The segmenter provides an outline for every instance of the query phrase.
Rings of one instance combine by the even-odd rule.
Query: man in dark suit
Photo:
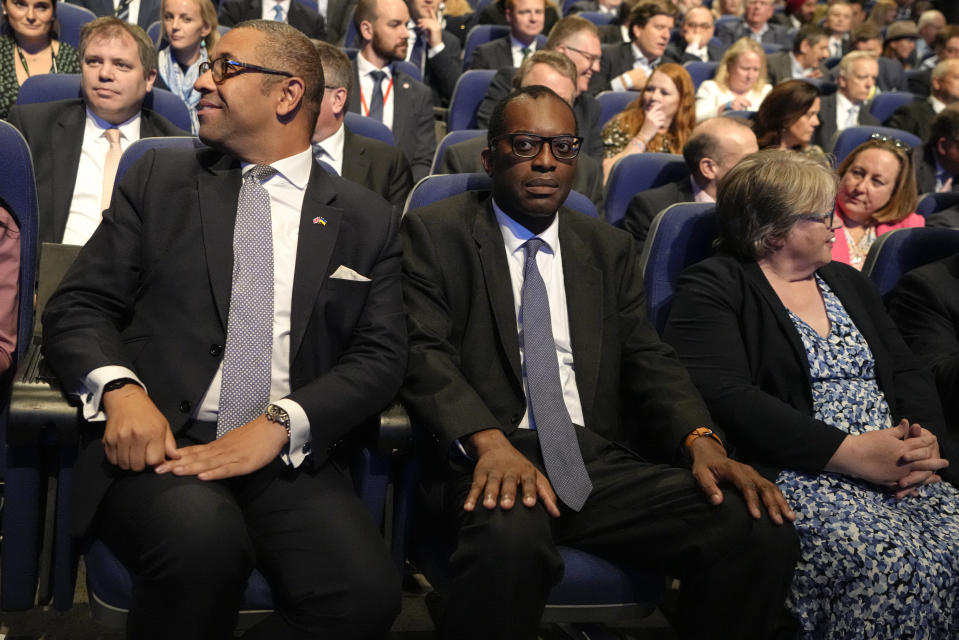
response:
[[[402,72],[393,72],[391,66],[392,61],[405,59],[408,45],[409,33],[406,26],[409,20],[409,12],[403,0],[359,0],[354,13],[354,20],[362,45],[353,63],[354,70],[353,83],[355,90],[349,93],[349,111],[380,120],[392,130],[396,145],[404,152],[411,166],[414,183],[428,174],[436,144],[431,89]]]
[[[282,21],[294,27],[309,37],[323,40],[327,40],[325,21],[322,15],[294,0],[223,0],[218,9],[218,19],[220,24],[226,26],[233,26],[246,20],[262,19]]]
[[[933,68],[940,62],[952,58],[959,58],[959,24],[947,24],[936,32],[933,42],[935,55],[928,58],[923,62],[920,68],[921,73],[912,74],[908,81],[909,91],[927,97],[931,91],[931,76]]]
[[[138,11],[135,16],[131,11],[131,0],[76,0],[73,3],[91,10],[97,17],[106,17],[113,16],[136,25],[145,30],[155,22],[161,20],[160,12],[161,0],[140,0]]]
[[[763,44],[773,44],[778,45],[787,50],[792,48],[792,41],[786,28],[769,21],[774,12],[773,0],[747,0],[744,13],[742,19],[721,24],[717,31],[717,37],[723,42],[726,47],[743,37],[749,37]]]
[[[353,89],[353,69],[351,61],[341,50],[327,43],[315,43],[324,70],[325,86],[324,98],[312,139],[314,157],[330,165],[343,177],[367,188],[391,202],[396,210],[401,211],[413,185],[410,164],[400,149],[377,140],[352,133],[343,124],[349,95]]]
[[[109,204],[120,153],[139,138],[188,135],[159,114],[142,107],[144,96],[151,90],[157,73],[155,49],[151,40],[140,27],[112,17],[101,17],[85,25],[81,34],[80,46],[82,98],[12,107],[8,121],[20,130],[30,147],[34,165],[39,207],[39,241],[83,244],[99,224],[101,213]],[[110,141],[110,135],[116,135],[116,143]]]
[[[791,526],[772,526],[793,516],[776,489],[750,468],[730,460],[708,427],[712,422],[687,374],[645,318],[643,285],[632,238],[610,226],[562,207],[576,166],[575,118],[568,104],[544,86],[520,88],[498,107],[492,118],[484,164],[493,181],[492,192],[470,192],[409,213],[404,220],[404,291],[410,339],[410,360],[402,397],[416,426],[430,434],[435,454],[428,481],[428,494],[442,504],[444,522],[459,533],[450,563],[449,599],[440,626],[445,638],[533,638],[551,586],[561,579],[563,568],[556,544],[577,547],[618,562],[681,576],[680,623],[682,637],[768,638],[790,581],[796,544]],[[770,515],[763,517],[755,493],[746,490],[745,504],[731,486],[720,501],[717,481],[757,488]],[[686,451],[691,455],[693,470],[652,465],[652,461],[678,461]]]
[[[823,26],[829,35],[828,48],[830,57],[840,57],[849,52],[851,48],[852,8],[849,4],[840,1],[829,5]]]
[[[928,98],[921,98],[898,108],[889,119],[886,124],[890,127],[904,130],[915,134],[923,140],[928,139],[933,118],[948,106],[959,101],[959,58],[944,60],[934,68],[931,76],[932,92]]]
[[[594,95],[606,90],[642,90],[649,75],[655,67],[664,62],[679,62],[666,53],[671,31],[679,14],[674,4],[668,0],[648,0],[635,5],[631,11],[627,22],[632,41],[603,47],[599,73],[594,73],[590,81],[589,92]]]
[[[914,153],[918,193],[947,192],[959,193],[959,105],[943,109],[932,121],[928,138],[923,146],[916,149]]]
[[[683,19],[680,32],[667,47],[665,56],[671,59],[678,60],[681,64],[694,61],[709,61],[718,62],[722,57],[725,48],[720,44],[712,41],[715,30],[715,24],[712,12],[707,7],[694,7],[686,11]]]
[[[796,36],[791,51],[780,51],[767,56],[767,71],[770,84],[775,85],[790,79],[821,78],[829,72],[823,65],[823,61],[829,56],[828,47],[828,35],[822,27],[814,24],[803,25]]]
[[[461,46],[457,37],[452,33],[444,29],[438,18],[438,0],[407,0],[411,21],[408,27],[410,38],[407,50],[407,60],[421,70],[422,82],[433,89],[435,106],[448,104],[460,74],[461,66]]]
[[[878,58],[879,72],[876,85],[881,92],[907,91],[907,82],[902,64],[896,60],[882,56],[882,34],[877,24],[872,22],[866,22],[853,29],[851,37],[851,51],[868,51]],[[838,83],[838,65],[830,70],[828,77],[830,81]]]
[[[878,74],[878,62],[874,55],[865,51],[854,51],[843,57],[838,66],[838,88],[836,92],[821,98],[819,116],[819,124],[814,133],[812,142],[826,151],[832,151],[839,133],[849,126],[865,125],[876,126],[883,124],[869,112],[868,101],[874,89]]]
[[[798,30],[803,26],[811,22],[814,16],[817,5],[817,0],[786,0],[783,13],[774,13],[771,21],[784,27],[788,30]]]
[[[398,219],[386,202],[350,182],[326,174],[312,159],[310,137],[323,93],[323,71],[310,41],[288,24],[250,20],[224,35],[210,56],[225,52],[252,72],[216,63],[198,79],[200,138],[214,149],[150,152],[120,183],[116,201],[48,304],[44,318],[44,353],[67,390],[78,394],[89,423],[76,468],[74,533],[93,529],[135,575],[127,632],[131,640],[231,638],[248,576],[255,565],[270,584],[276,611],[246,632],[244,638],[381,638],[399,610],[399,580],[382,540],[342,466],[348,437],[367,425],[395,394],[405,370],[406,351],[400,283]]]
[[[690,172],[689,177],[655,188],[637,193],[630,202],[623,220],[623,228],[633,234],[641,248],[646,242],[652,221],[663,210],[673,204],[683,202],[715,202],[719,180],[744,157],[758,150],[757,139],[748,123],[733,118],[715,117],[704,121],[696,126],[683,149],[684,160]]]
[[[498,69],[508,67],[517,68],[527,56],[537,49],[537,39],[543,32],[545,16],[545,0],[505,0],[505,16],[510,29],[509,34],[476,47],[469,62],[469,69]]]
[[[584,138],[583,151],[598,161],[602,160],[603,148],[600,121],[601,106],[597,100],[588,90],[591,79],[599,68],[601,52],[601,47],[596,26],[580,16],[568,16],[558,22],[550,33],[545,49],[565,54],[575,65],[578,74],[577,91],[573,106],[579,127],[580,135]],[[496,73],[484,98],[477,110],[477,127],[487,128],[494,106],[515,88],[516,69],[504,68]]]
[[[325,37],[328,42],[338,45],[342,43],[348,30],[352,15],[353,3],[349,0],[327,0],[325,13],[322,14],[324,19],[326,36]]]

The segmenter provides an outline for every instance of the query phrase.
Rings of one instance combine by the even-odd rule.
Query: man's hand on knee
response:
[[[155,466],[179,457],[171,430],[167,421],[143,389],[137,384],[128,384],[118,389],[103,394],[103,405],[107,419],[102,441],[107,459],[113,464],[125,470],[141,471],[147,466]]]
[[[497,429],[489,429],[472,434],[467,440],[477,459],[471,488],[464,504],[464,509],[472,512],[482,494],[483,506],[488,509],[500,508],[510,510],[516,502],[517,491],[521,491],[523,506],[532,507],[541,499],[549,515],[556,517],[560,515],[556,496],[546,476],[542,473],[508,441],[503,432]]]

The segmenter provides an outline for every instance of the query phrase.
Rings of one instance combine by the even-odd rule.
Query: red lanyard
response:
[[[390,93],[393,83],[394,79],[391,75],[389,84],[383,98],[383,104],[384,108]],[[366,101],[361,87],[360,91],[361,93],[361,101],[362,107],[365,112],[364,115],[369,116],[370,108],[367,106]]]

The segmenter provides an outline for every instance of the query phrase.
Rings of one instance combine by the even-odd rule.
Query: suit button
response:
[[[193,404],[189,401],[185,400],[180,402],[178,408],[181,413],[189,413],[191,410]]]
[[[223,352],[223,346],[218,344],[212,344],[209,348],[209,354],[214,357],[219,357]]]

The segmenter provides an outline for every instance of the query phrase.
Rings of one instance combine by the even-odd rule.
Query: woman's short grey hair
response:
[[[762,258],[771,253],[803,214],[821,214],[833,210],[838,186],[838,175],[821,161],[793,151],[776,149],[768,149],[747,156],[725,175],[719,184],[717,198],[718,233],[717,247],[742,259],[753,260]]]

